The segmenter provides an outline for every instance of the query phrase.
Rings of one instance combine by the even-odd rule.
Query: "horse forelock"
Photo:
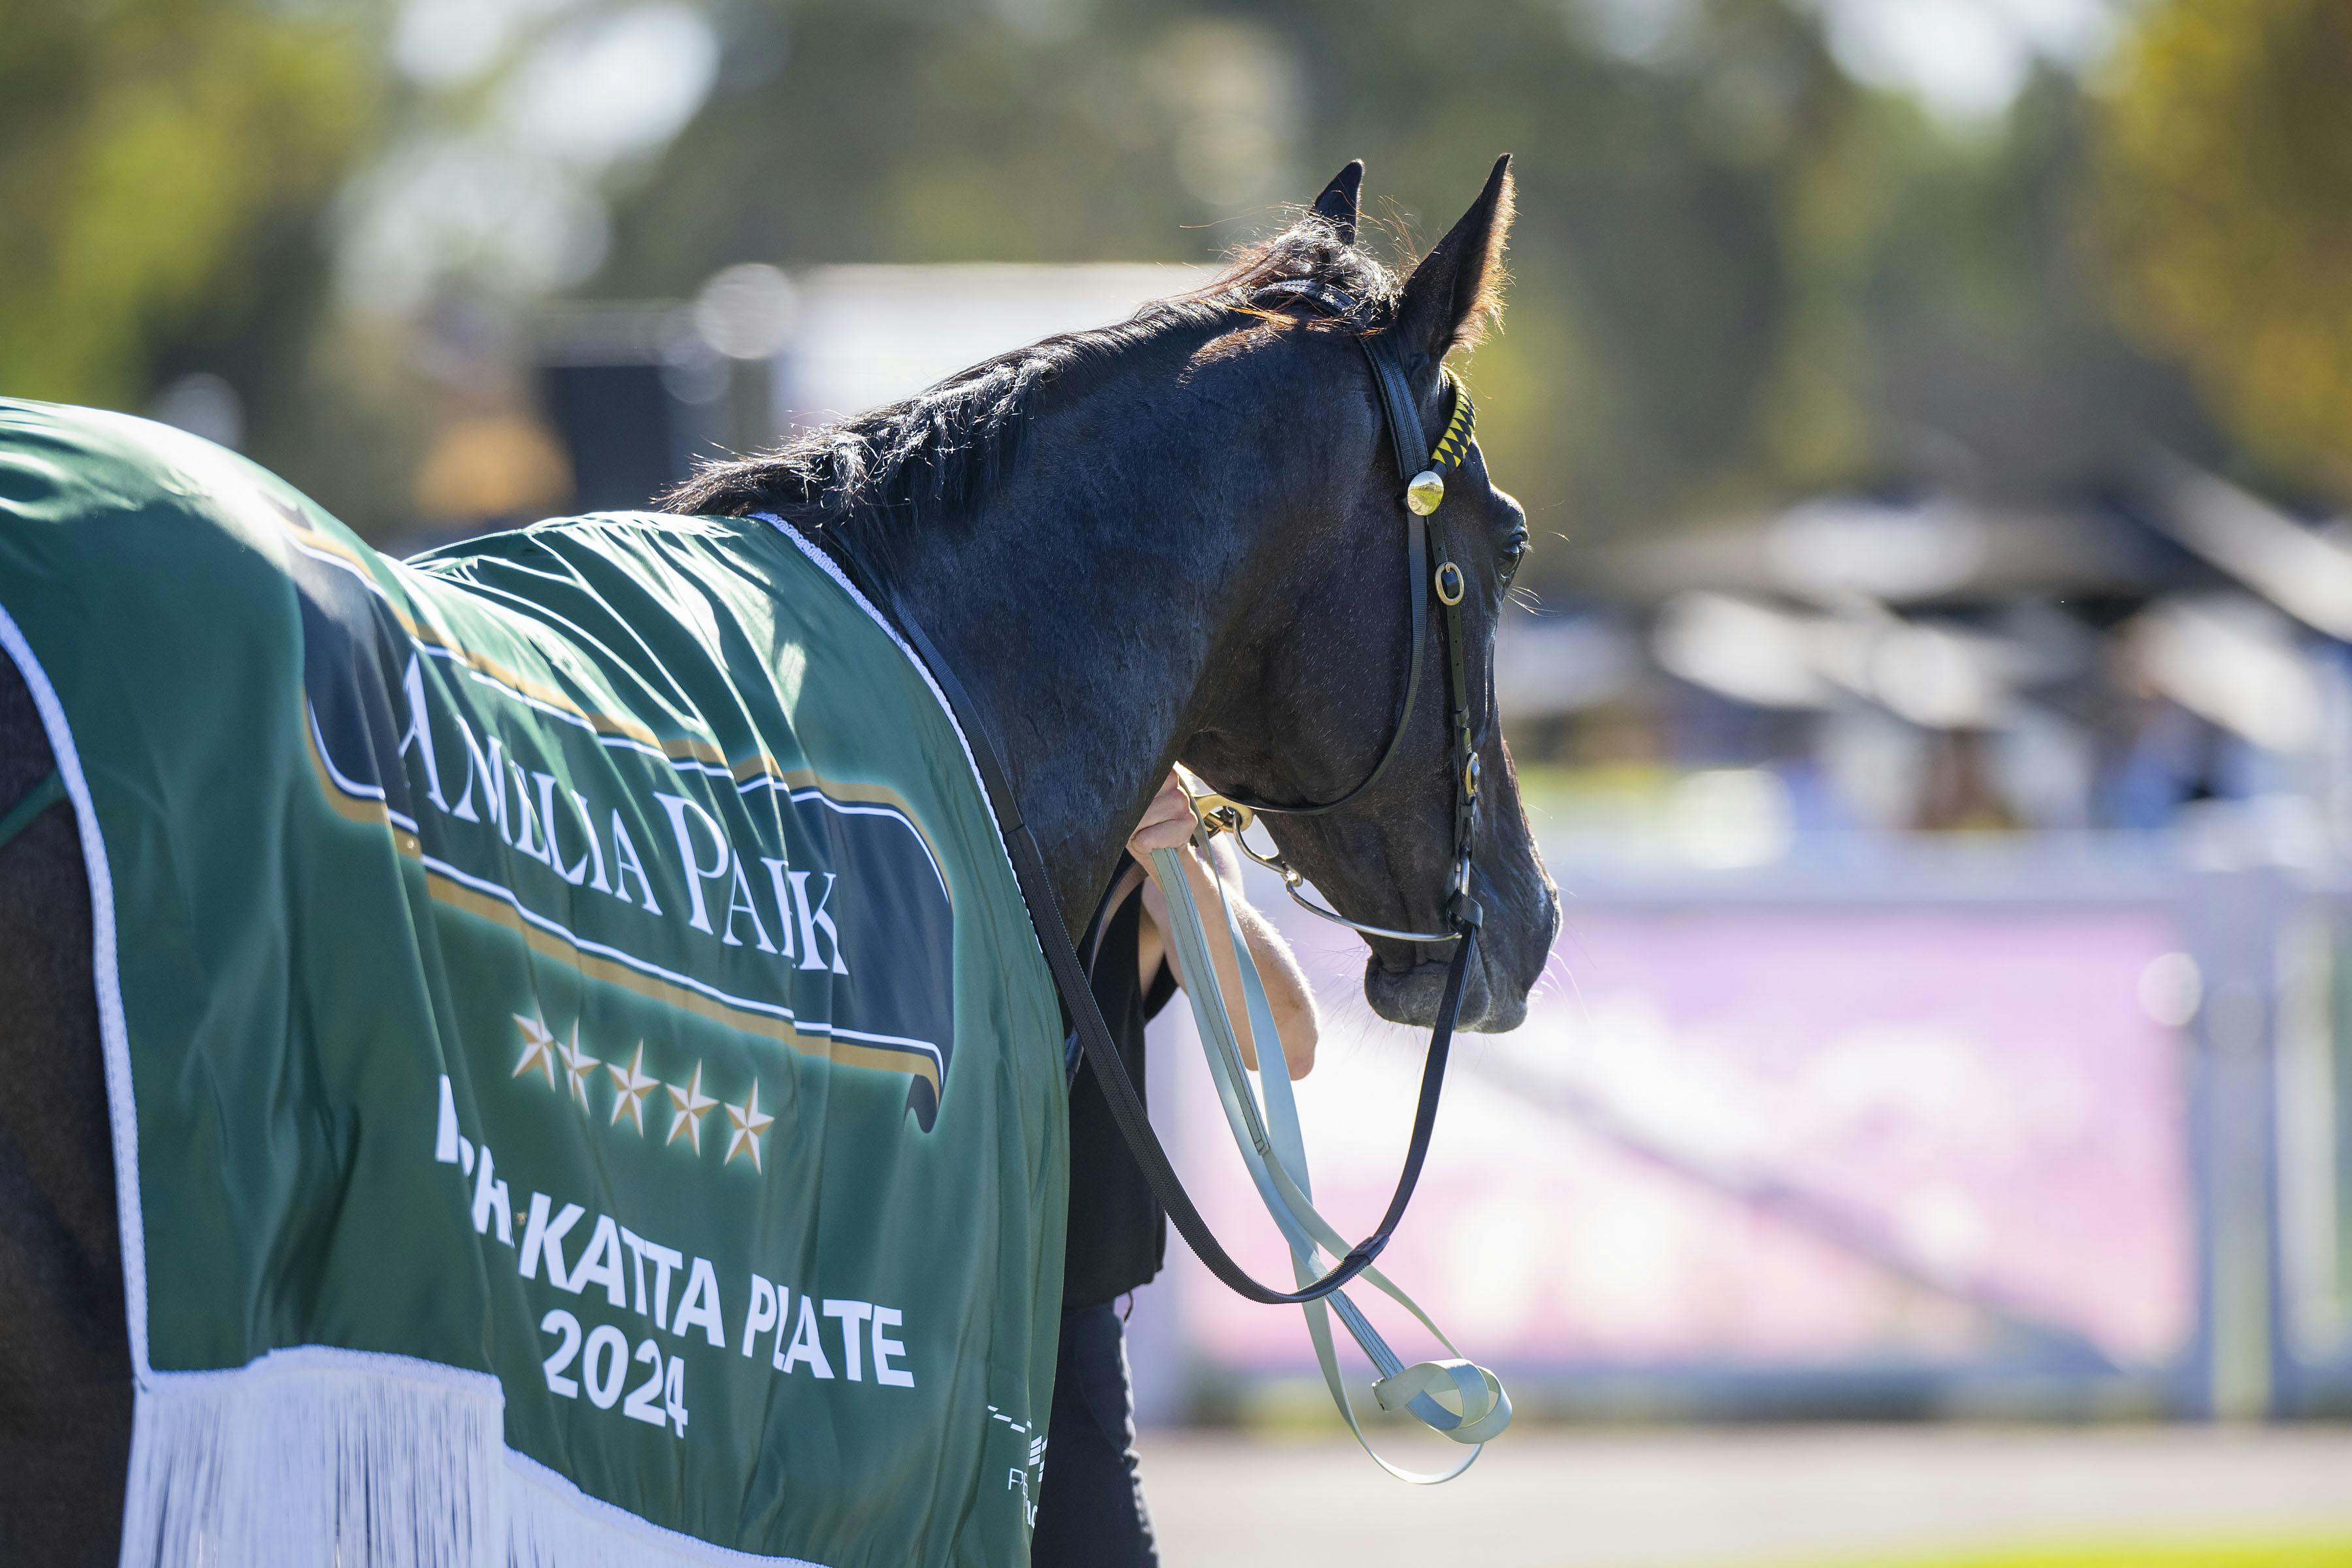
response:
[[[1393,314],[1399,284],[1388,267],[1344,240],[1328,220],[1308,210],[1284,232],[1238,253],[1219,276],[1197,290],[1146,305],[1126,321],[1102,328],[1056,335],[978,363],[901,402],[815,428],[762,454],[707,463],[656,501],[662,510],[692,515],[736,515],[772,510],[845,533],[879,530],[959,513],[984,503],[1011,475],[1029,427],[1045,409],[1097,387],[1128,356],[1174,333],[1234,324],[1251,290],[1280,279],[1307,279],[1343,291],[1358,300],[1361,313],[1345,324],[1316,319],[1301,324],[1321,330],[1372,330]]]

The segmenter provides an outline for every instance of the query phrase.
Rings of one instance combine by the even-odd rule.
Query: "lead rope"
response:
[[[1349,1245],[1313,1205],[1304,1141],[1277,1030],[1260,975],[1221,881],[1215,879],[1224,935],[1234,958],[1252,1036],[1258,1044],[1264,1100],[1251,1088],[1209,945],[1211,940],[1176,849],[1153,851],[1152,861],[1169,906],[1171,941],[1220,1102],[1262,1201],[1288,1242],[1298,1283],[1306,1285],[1321,1272],[1318,1248],[1339,1258]],[[1338,1362],[1325,1299],[1301,1303],[1320,1370],[1336,1407],[1365,1452],[1390,1475],[1414,1484],[1440,1484],[1465,1472],[1485,1443],[1505,1431],[1513,1414],[1507,1394],[1495,1373],[1464,1357],[1425,1310],[1377,1268],[1366,1268],[1360,1277],[1409,1311],[1450,1354],[1407,1366],[1344,1291],[1331,1293],[1327,1301],[1381,1375],[1371,1390],[1381,1409],[1406,1413],[1472,1451],[1449,1470],[1411,1471],[1382,1456],[1364,1435]],[[1204,820],[1195,830],[1194,844],[1205,857],[1209,828]]]

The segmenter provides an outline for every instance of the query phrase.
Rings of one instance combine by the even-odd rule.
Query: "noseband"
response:
[[[1406,683],[1389,741],[1369,773],[1346,794],[1325,803],[1283,804],[1218,795],[1196,796],[1202,828],[1241,833],[1255,813],[1309,816],[1337,811],[1368,794],[1399,752],[1414,707],[1425,653],[1429,595],[1433,589],[1442,610],[1451,710],[1455,868],[1445,908],[1450,929],[1433,933],[1396,931],[1352,921],[1304,897],[1299,874],[1278,855],[1250,855],[1281,875],[1293,898],[1313,912],[1366,933],[1408,942],[1455,943],[1425,1062],[1407,1153],[1391,1201],[1377,1226],[1321,1278],[1287,1292],[1262,1284],[1240,1268],[1213,1236],[1171,1163],[1106,1026],[1058,903],[1053,881],[982,714],[924,630],[866,569],[845,552],[835,556],[874,605],[886,610],[929,669],[964,733],[1080,1051],[1093,1066],[1113,1119],[1170,1220],[1212,1273],[1238,1294],[1260,1303],[1302,1305],[1328,1299],[1371,1266],[1389,1241],[1416,1186],[1432,1137],[1451,1042],[1477,944],[1482,911],[1469,889],[1480,778],[1471,721],[1462,610],[1467,581],[1460,566],[1444,552],[1433,574],[1428,520],[1444,500],[1445,473],[1459,467],[1468,449],[1474,416],[1468,395],[1448,373],[1455,404],[1445,432],[1425,466],[1414,456],[1421,427],[1393,333],[1359,331],[1400,476],[1410,476],[1402,500],[1407,516],[1412,643]],[[1247,302],[1303,303],[1338,321],[1354,319],[1359,306],[1345,294],[1310,280],[1286,280],[1260,287]]]

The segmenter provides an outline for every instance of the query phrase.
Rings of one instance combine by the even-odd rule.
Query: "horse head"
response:
[[[815,430],[769,454],[707,468],[664,501],[684,512],[777,514],[842,559],[931,636],[981,703],[1016,776],[1024,817],[1044,847],[1066,918],[1082,924],[1119,862],[1125,836],[1174,761],[1223,790],[1276,803],[1343,803],[1318,815],[1269,816],[1276,844],[1352,921],[1444,937],[1455,915],[1466,750],[1475,750],[1478,795],[1467,892],[1484,916],[1478,966],[1465,979],[1463,1026],[1503,1030],[1518,1023],[1558,925],[1557,896],[1535,852],[1493,706],[1492,647],[1504,595],[1528,540],[1521,508],[1491,481],[1469,428],[1453,438],[1443,501],[1425,520],[1433,555],[1409,567],[1408,462],[1444,445],[1458,405],[1446,359],[1474,344],[1498,308],[1513,194],[1505,159],[1468,213],[1402,281],[1356,245],[1361,165],[1352,163],[1294,226],[1247,251],[1213,283],[1109,327],[1051,338],[983,362],[901,403]],[[1425,1026],[1436,1016],[1452,943],[1373,936],[1366,994],[1382,1016]],[[1457,624],[1444,628],[1430,572],[1448,561]],[[1400,700],[1419,648],[1421,698],[1400,723]],[[1385,395],[1369,367],[1384,359],[1396,374]]]

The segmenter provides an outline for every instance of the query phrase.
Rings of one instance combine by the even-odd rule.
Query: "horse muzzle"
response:
[[[1451,957],[1423,958],[1402,969],[1391,969],[1376,954],[1367,960],[1364,985],[1365,997],[1378,1016],[1391,1022],[1423,1028],[1435,1027],[1451,965]],[[1495,961],[1482,944],[1476,961],[1465,978],[1464,994],[1457,1027],[1467,1031],[1501,1032],[1516,1028],[1527,1016],[1526,991],[1515,986],[1496,987],[1490,970]]]
[[[1475,891],[1487,913],[1473,964],[1465,976],[1458,1028],[1496,1034],[1517,1028],[1528,1016],[1529,994],[1539,977],[1559,927],[1560,910],[1556,889],[1538,872],[1541,909],[1527,911],[1478,868],[1473,870]],[[1373,939],[1365,969],[1364,994],[1376,1014],[1388,1021],[1426,1029],[1436,1026],[1454,956],[1451,944],[1410,943]]]

